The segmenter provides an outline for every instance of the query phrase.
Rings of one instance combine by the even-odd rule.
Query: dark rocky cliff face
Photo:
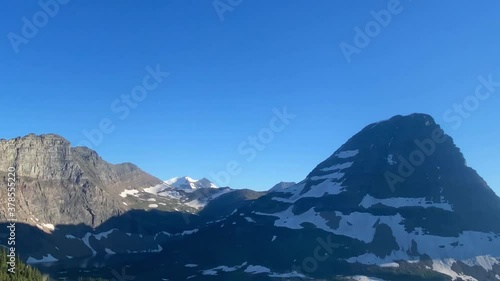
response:
[[[50,231],[50,224],[77,224],[81,223],[95,227],[113,216],[123,213],[126,209],[118,197],[119,190],[130,188],[147,187],[160,183],[160,180],[142,171],[133,164],[125,164],[113,165],[102,160],[95,151],[82,147],[72,148],[67,140],[59,136],[51,134],[38,136],[31,134],[21,138],[0,141],[0,174],[3,178],[0,182],[0,198],[6,198],[6,174],[10,166],[16,168],[17,186],[16,192],[17,214],[17,219],[21,222],[38,225]],[[6,219],[6,203],[0,207],[0,219]]]
[[[433,219],[427,223],[436,222],[435,230],[455,234],[464,230],[470,230],[500,233],[500,199],[474,169],[467,166],[465,159],[459,148],[455,145],[452,138],[444,133],[431,116],[424,114],[414,114],[407,116],[396,116],[388,120],[368,125],[344,144],[330,157],[321,163],[307,176],[302,193],[306,193],[313,186],[323,181],[323,178],[337,175],[345,188],[336,198],[335,205],[356,208],[367,195],[379,199],[402,198],[425,198],[426,202],[436,204],[447,202],[453,210],[453,214],[433,212],[431,208],[425,208],[425,212],[432,213]],[[346,151],[356,151],[356,155],[348,157]],[[423,226],[422,221],[415,225]],[[371,209],[376,209],[377,205],[373,205]],[[339,167],[335,171],[332,167]]]

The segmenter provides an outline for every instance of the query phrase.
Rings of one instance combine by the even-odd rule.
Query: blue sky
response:
[[[0,19],[0,60],[0,91],[3,97],[0,126],[1,138],[11,138],[32,133],[58,133],[75,144],[87,140],[83,132],[98,129],[100,123],[108,131],[93,148],[105,159],[113,163],[134,162],[147,172],[164,179],[185,174],[198,179],[222,171],[236,170],[228,185],[238,188],[267,189],[279,181],[298,181],[366,124],[400,114],[423,112],[433,115],[461,148],[469,164],[479,172],[496,192],[500,195],[500,177],[497,172],[500,156],[500,123],[497,111],[500,106],[500,87],[460,117],[453,105],[472,101],[480,76],[500,82],[500,22],[498,1],[376,1],[278,1],[250,0],[217,2],[218,12],[212,1],[75,1],[49,6],[54,12],[44,20],[39,2],[4,1]],[[295,117],[249,160],[238,148],[247,138],[266,129],[275,114],[272,110],[285,108]],[[392,16],[371,33],[368,43],[355,40],[357,26],[363,31],[382,9]],[[145,85],[150,89],[139,102],[127,103],[120,98]],[[24,28],[23,16],[32,23],[34,16],[40,27],[35,31]],[[340,47],[342,41],[357,49],[347,59]],[[155,80],[149,76],[148,67],[170,73]]]

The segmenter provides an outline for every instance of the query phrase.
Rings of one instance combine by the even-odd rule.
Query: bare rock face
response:
[[[129,163],[114,165],[106,162],[99,157],[96,152],[84,147],[71,147],[69,142],[62,137],[52,134],[38,136],[31,134],[26,136],[9,140],[0,140],[0,202],[0,220],[7,219],[7,172],[10,166],[16,168],[16,217],[18,221],[37,225],[42,228],[50,230],[52,225],[61,224],[85,224],[95,227],[111,217],[123,213],[126,209],[118,196],[119,190],[148,187],[162,182],[160,180],[144,172],[134,165]]]
[[[37,178],[41,180],[60,179],[67,179],[71,176],[77,176],[68,174],[75,168],[67,160],[71,159],[71,152],[70,143],[63,138],[56,135],[46,135],[38,136],[31,134],[21,138],[17,138],[5,141],[6,140],[0,140],[0,151],[1,155],[0,164],[0,171],[7,171],[9,167],[16,167],[17,174],[22,177]]]

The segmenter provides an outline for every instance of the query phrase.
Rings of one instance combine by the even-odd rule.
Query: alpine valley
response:
[[[0,141],[0,203],[1,245],[8,246],[7,228],[9,215],[7,198],[9,166],[16,168],[16,250],[22,260],[35,266],[52,280],[78,280],[82,277],[137,281],[176,280],[365,280],[410,281],[429,280],[500,281],[500,199],[474,169],[467,166],[465,158],[452,140],[428,114],[412,114],[407,116],[395,116],[387,120],[368,125],[315,167],[299,183],[281,182],[264,192],[215,186],[209,179],[196,180],[189,177],[179,177],[163,181],[143,171],[131,163],[111,164],[102,159],[96,152],[85,147],[74,147],[64,138],[54,134],[26,136]]]

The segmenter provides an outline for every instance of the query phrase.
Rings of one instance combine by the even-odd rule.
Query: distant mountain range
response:
[[[209,179],[204,178],[200,180],[195,180],[189,177],[185,176],[183,177],[176,177],[165,181],[164,183],[178,189],[190,189],[195,190],[193,189],[208,188],[217,188],[217,186],[213,183],[208,180]]]
[[[49,271],[53,278],[74,280],[83,275],[113,279],[110,267],[121,271],[126,264],[127,272],[137,280],[428,280],[500,280],[500,199],[474,170],[466,165],[465,158],[452,140],[428,114],[414,114],[406,116],[398,116],[366,126],[316,167],[298,183],[280,182],[266,192],[217,187],[207,179],[195,180],[186,176],[162,181],[129,163],[114,165],[108,163],[87,147],[71,147],[69,142],[57,135],[31,135],[9,140],[0,140],[0,199],[0,220],[6,222],[8,215],[5,203],[8,167],[15,167],[17,172],[17,207],[19,251],[23,260],[41,267],[49,262],[60,269]],[[87,267],[84,272],[80,267],[82,262]],[[142,257],[130,262],[131,257]],[[73,260],[78,266],[69,266]]]

